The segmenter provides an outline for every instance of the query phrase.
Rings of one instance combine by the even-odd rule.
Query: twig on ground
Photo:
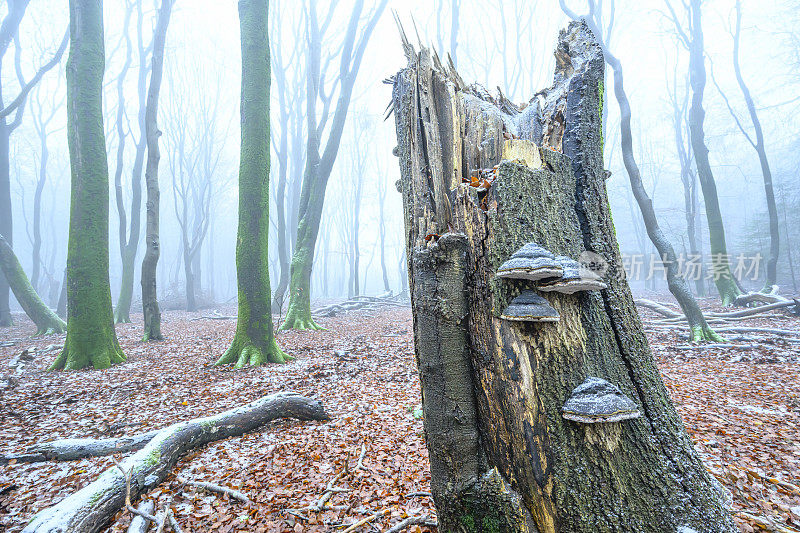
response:
[[[350,533],[354,531],[359,527],[366,524],[371,522],[382,516],[387,514],[392,510],[387,508],[387,509],[382,510],[349,525],[340,533]]]
[[[424,525],[430,527],[437,527],[437,521],[431,519],[429,515],[419,515],[417,516],[412,516],[405,519],[388,529],[386,533],[398,533],[413,525]]]
[[[243,493],[230,488],[208,482],[200,481],[190,481],[179,477],[178,481],[186,485],[199,488],[213,492],[227,495],[244,503],[251,503],[251,500]]]
[[[360,454],[358,460],[355,470],[357,471],[360,470],[370,471],[370,469],[366,467],[363,466],[363,460],[365,456],[366,452],[366,446],[362,442]]]

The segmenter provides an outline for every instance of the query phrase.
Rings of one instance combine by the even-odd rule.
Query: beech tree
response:
[[[142,302],[144,319],[144,340],[159,340],[163,338],[161,331],[161,314],[157,299],[157,285],[156,276],[160,250],[159,221],[160,193],[158,179],[158,168],[160,157],[158,139],[161,134],[157,127],[158,105],[163,69],[164,50],[168,25],[174,0],[162,0],[153,39],[152,66],[145,113],[145,126],[147,149],[147,160],[145,176],[147,194],[146,209],[146,250],[141,269]]]
[[[704,199],[709,232],[712,273],[714,281],[723,305],[730,305],[741,292],[738,285],[731,272],[730,257],[727,250],[725,230],[715,181],[708,155],[709,151],[705,143],[703,98],[706,82],[705,57],[702,22],[702,11],[701,0],[690,0],[686,5],[689,17],[688,34],[685,30],[670,2],[665,0],[675,26],[678,39],[689,52],[689,74],[692,91],[692,98],[689,113],[689,130],[695,164]]]
[[[780,251],[780,240],[778,214],[774,191],[772,174],[766,151],[763,131],[754,100],[742,74],[739,58],[739,53],[741,45],[741,30],[742,10],[741,1],[737,0],[735,4],[736,19],[733,35],[733,69],[750,117],[753,129],[753,136],[744,127],[724,93],[720,88],[720,92],[737,126],[758,155],[763,180],[769,221],[770,243],[770,252],[767,262],[764,292],[771,292],[776,283],[777,277],[777,267]]]
[[[236,249],[238,300],[238,314],[236,331],[232,344],[215,364],[219,365],[233,363],[236,368],[267,363],[282,363],[292,359],[278,348],[274,335],[271,314],[271,297],[268,255],[269,222],[270,118],[270,58],[268,38],[268,0],[240,0],[238,4],[241,36],[242,69],[241,86],[241,140],[239,178],[239,218]]]
[[[339,71],[333,83],[329,84],[326,74],[330,61],[322,62],[322,41],[330,26],[336,4],[331,5],[321,24],[318,19],[318,5],[316,0],[311,0],[308,10],[307,46],[306,55],[307,59],[306,108],[307,130],[306,161],[299,207],[296,241],[290,268],[290,299],[286,317],[280,329],[322,329],[312,320],[310,304],[311,278],[314,256],[327,185],[338,151],[356,77],[371,34],[388,1],[380,0],[376,8],[369,12],[362,30],[358,31],[363,9],[364,0],[356,0],[348,24],[340,54]],[[331,105],[338,86],[338,97],[332,109]],[[323,133],[328,130],[327,139],[323,145]],[[330,129],[326,128],[330,120]]]
[[[7,280],[17,300],[23,308],[28,316],[37,326],[37,335],[57,334],[66,331],[66,323],[44,304],[29,280],[7,240],[0,234],[0,269]]]
[[[10,135],[21,124],[27,95],[38,83],[44,74],[60,62],[68,42],[69,32],[66,32],[57,50],[49,61],[41,66],[33,77],[26,82],[22,77],[19,67],[19,43],[16,44],[17,61],[15,66],[20,89],[16,97],[7,104],[5,103],[6,89],[0,80],[0,235],[4,236],[9,246],[13,246],[13,220],[10,181]],[[0,25],[0,73],[2,73],[3,59],[16,35],[20,24],[24,16],[30,0],[8,0],[6,14]],[[13,325],[9,304],[10,288],[5,276],[0,271],[0,327]],[[9,122],[7,118],[13,114],[14,118]]]
[[[606,194],[600,106],[604,65],[603,51],[586,22],[573,22],[559,36],[553,85],[540,93],[525,109],[463,83],[455,71],[445,67],[425,48],[418,53],[403,39],[409,65],[394,77],[393,93],[411,285],[415,348],[422,387],[425,434],[431,465],[431,487],[441,531],[578,532],[617,531],[654,532],[687,531],[732,533],[736,528],[722,501],[722,491],[701,462],[663,384],[625,278],[619,273],[622,263]],[[497,275],[510,257],[535,257],[558,266],[564,273],[543,283]],[[602,279],[569,264],[586,251],[609,267]]]
[[[129,323],[134,281],[135,261],[138,251],[141,221],[142,179],[145,153],[147,148],[145,119],[147,96],[147,77],[150,70],[149,58],[153,43],[144,44],[142,1],[129,0],[126,6],[125,36],[126,40],[126,59],[117,81],[117,91],[118,105],[116,121],[117,133],[119,140],[116,157],[115,182],[115,197],[119,223],[119,241],[122,270],[119,294],[115,311],[115,323]],[[131,62],[132,44],[128,30],[130,19],[134,5],[137,11],[137,94],[138,101],[137,122],[139,136],[136,141],[134,160],[130,175],[131,200],[128,220],[124,199],[122,178],[124,171],[124,154],[126,134],[123,123],[125,109],[124,80]]]
[[[118,342],[114,327],[111,293],[109,282],[109,180],[102,110],[102,88],[105,58],[102,0],[70,0],[70,49],[66,72],[67,86],[67,127],[71,173],[71,199],[67,267],[67,296],[69,313],[66,340],[63,349],[50,368],[58,370],[74,370],[91,366],[99,370],[126,360]]]
[[[701,310],[679,270],[679,265],[674,248],[660,227],[652,201],[643,184],[639,168],[634,156],[633,150],[631,124],[631,107],[624,89],[624,78],[621,63],[610,51],[603,40],[599,40],[604,59],[612,68],[614,80],[614,92],[620,111],[620,132],[622,159],[630,182],[633,194],[639,206],[648,236],[655,247],[664,265],[669,289],[679,304],[687,319],[690,331],[689,337],[692,342],[717,341],[723,340],[708,324]],[[601,31],[602,6],[597,4],[594,0],[588,0],[589,15],[582,18],[595,35],[603,35]],[[574,20],[578,20],[579,16],[567,7],[565,0],[559,0],[562,10]],[[614,4],[612,0],[610,6],[613,20]],[[606,35],[610,37],[610,30]]]

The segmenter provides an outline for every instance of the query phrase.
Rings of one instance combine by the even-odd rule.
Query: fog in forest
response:
[[[321,55],[320,87],[315,109],[322,151],[336,143],[313,262],[312,301],[402,291],[406,288],[402,201],[395,184],[399,178],[394,117],[385,118],[392,90],[384,81],[406,64],[393,11],[413,43],[433,46],[441,58],[451,57],[465,83],[476,82],[521,104],[550,84],[555,60],[551,49],[559,31],[569,20],[555,0],[454,1],[318,2],[270,1],[271,92],[270,257],[273,292],[292,259],[308,138],[307,107],[310,11],[314,9]],[[166,40],[158,122],[161,133],[161,255],[157,273],[159,298],[164,309],[201,308],[236,300],[237,179],[239,160],[240,41],[236,6],[234,1],[177,1]],[[692,215],[688,216],[674,121],[679,121],[683,151],[689,151],[688,109],[691,103],[687,53],[672,16],[686,25],[686,9],[681,1],[599,2],[611,49],[623,65],[632,112],[633,150],[662,228],[680,257],[692,252],[686,221],[694,217],[698,253],[709,255],[708,226],[696,174],[690,167]],[[66,121],[65,53],[61,61],[41,77],[17,111],[9,113],[9,173],[14,251],[43,300],[55,309],[64,277],[69,216],[70,174]],[[707,82],[704,101],[706,137],[733,269],[739,267],[744,289],[763,287],[770,229],[759,157],[750,142],[754,130],[732,64],[734,4],[731,0],[707,0],[703,4]],[[796,292],[800,271],[798,212],[800,156],[800,14],[794,1],[743,1],[739,57],[742,75],[757,109],[773,179],[781,243],[776,282],[784,292]],[[158,5],[149,1],[106,0],[104,7],[106,61],[103,102],[110,182],[110,280],[115,303],[121,287],[123,248],[131,233],[132,178],[143,137],[139,120],[150,62],[149,56]],[[666,288],[662,268],[651,260],[652,248],[621,160],[619,114],[608,69],[604,105],[605,166],[611,173],[607,185],[617,234],[634,291]],[[68,25],[67,2],[33,0],[2,60],[2,98],[7,106],[58,49]],[[342,79],[342,55],[353,10],[359,10],[354,46],[364,45],[362,64],[343,63],[355,83],[340,138],[336,137],[336,104],[349,80]],[[139,311],[139,267],[144,251],[144,205],[141,200],[132,310]],[[195,304],[187,303],[187,277],[192,277]],[[378,14],[374,31],[365,38],[365,26]],[[587,7],[581,2],[568,2],[581,15]],[[713,282],[706,280],[705,294],[713,291]]]

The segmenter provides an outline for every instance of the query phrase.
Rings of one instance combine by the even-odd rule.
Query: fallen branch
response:
[[[190,451],[210,442],[250,432],[277,418],[294,418],[302,420],[328,420],[321,402],[293,393],[279,393],[264,397],[249,404],[213,416],[177,423],[159,431],[145,447],[122,462],[120,468],[130,473],[130,497],[134,499],[161,483],[174,467],[178,460]],[[41,533],[55,531],[62,533],[91,533],[101,530],[119,509],[125,505],[126,493],[126,478],[115,466],[101,474],[97,480],[53,506],[38,513],[24,529],[24,533]]]
[[[754,344],[742,345],[722,343],[709,343],[707,344],[693,344],[672,346],[671,348],[679,350],[686,350],[699,349],[703,350],[708,349],[729,349],[752,350],[764,347],[764,345],[759,343]]]
[[[388,514],[392,509],[384,509],[373,514],[369,516],[351,524],[345,529],[340,533],[350,533],[354,531],[361,526],[371,522],[382,516]]]
[[[78,438],[74,439],[61,439],[29,447],[24,454],[11,454],[0,456],[0,464],[6,464],[13,459],[19,462],[69,461],[92,457],[97,457],[129,452],[139,450],[143,447],[158,434],[160,430],[156,430],[129,437],[125,437],[102,439]]]
[[[420,515],[418,516],[413,516],[405,519],[388,529],[386,533],[398,533],[413,525],[423,525],[429,527],[437,527],[437,521],[433,520],[427,515]]]
[[[177,478],[179,482],[186,485],[202,489],[209,491],[227,495],[234,499],[238,500],[244,503],[251,503],[251,501],[244,493],[225,487],[208,482],[198,481],[191,481],[180,478]]]
[[[751,318],[766,312],[796,305],[793,300],[785,300],[753,308],[750,308],[738,311],[721,313],[713,312],[703,313],[707,319],[722,319]],[[635,299],[636,305],[650,309],[666,317],[666,322],[682,322],[686,321],[686,317],[681,313],[672,310],[658,303],[644,299]]]
[[[149,519],[154,509],[153,502],[148,500],[141,503],[140,504],[130,523],[127,533],[146,533],[150,525],[154,521]],[[156,518],[153,515],[152,518]]]

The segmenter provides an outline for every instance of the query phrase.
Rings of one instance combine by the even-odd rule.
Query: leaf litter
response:
[[[212,365],[232,340],[236,321],[203,319],[201,313],[167,312],[163,317],[164,342],[141,343],[141,316],[116,328],[128,361],[105,371],[46,372],[65,336],[31,337],[32,323],[18,314],[17,325],[0,331],[0,453],[19,453],[32,444],[67,437],[108,437],[130,435],[236,407],[273,392],[294,391],[321,399],[333,418],[327,422],[274,421],[258,432],[209,444],[183,458],[164,483],[142,496],[161,506],[171,498],[174,515],[184,531],[322,532],[339,531],[363,521],[354,531],[384,531],[410,517],[436,518],[430,493],[429,465],[419,408],[420,391],[414,356],[411,316],[408,308],[377,311],[354,311],[320,321],[327,331],[284,332],[277,336],[283,349],[296,358],[292,363],[237,370]],[[647,333],[667,388],[708,469],[732,494],[732,510],[742,531],[760,531],[757,516],[790,530],[800,527],[800,379],[796,370],[797,350],[780,345],[750,355],[729,347],[698,351],[676,350],[682,331],[647,327]],[[0,467],[0,530],[19,532],[32,515],[89,483],[114,462],[112,456],[61,463],[8,464]],[[244,503],[225,495],[183,484],[181,480],[208,482],[244,493],[252,502]],[[125,532],[132,516],[126,511],[118,511],[108,531]],[[34,357],[20,370],[8,364],[26,348]],[[405,530],[416,533],[431,529],[418,523]],[[780,327],[798,329],[797,319]],[[642,312],[646,325],[655,316]],[[219,311],[232,315],[234,308]]]

